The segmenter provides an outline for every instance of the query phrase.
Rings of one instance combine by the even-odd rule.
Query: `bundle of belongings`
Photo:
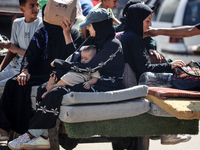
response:
[[[65,129],[69,138],[90,138],[95,135],[100,135],[106,137],[127,137],[144,136],[151,135],[174,134],[198,134],[198,120],[196,119],[190,120],[178,119],[173,115],[167,112],[163,109],[152,103],[144,97],[148,95],[148,86],[144,85],[134,85],[136,86],[127,87],[120,90],[111,91],[103,92],[72,92],[64,95],[63,99],[60,113],[59,118],[64,124]],[[129,79],[132,80],[131,74],[134,75],[128,70],[126,65],[125,75],[127,71],[129,72],[128,77],[125,77],[123,83],[129,83]],[[33,89],[31,97],[32,96],[33,103],[36,96],[36,91],[34,94]]]
[[[132,87],[114,91],[90,93],[91,92],[72,92],[64,95],[63,99],[60,113],[59,118],[64,124],[67,135],[71,138],[89,138],[95,135],[99,135],[107,137],[126,137],[145,136],[150,135],[175,134],[185,133],[190,134],[198,134],[198,120],[182,120],[178,119],[161,108],[144,98],[148,92],[148,87],[144,85],[140,85]],[[36,95],[36,89],[32,91],[32,99],[34,102]]]

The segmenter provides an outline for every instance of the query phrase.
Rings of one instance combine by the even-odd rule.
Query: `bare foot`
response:
[[[48,82],[47,86],[50,85],[55,84],[57,82],[57,78],[56,80],[55,75],[51,75],[53,76],[50,76],[50,78]]]
[[[53,85],[48,85],[46,86],[47,92],[51,91],[54,87],[55,84],[51,84]]]
[[[45,92],[42,96],[43,100],[45,97],[49,92],[50,91],[53,89],[55,84],[50,84],[52,85],[48,85],[46,86],[47,92]]]
[[[53,87],[50,86],[53,86],[55,83],[56,85],[57,79],[55,76],[55,74],[51,74],[48,82],[47,87],[46,85],[47,92],[44,93],[41,97],[43,100],[47,94]]]
[[[45,97],[49,92],[48,91],[44,93],[43,94],[41,97],[43,100]]]

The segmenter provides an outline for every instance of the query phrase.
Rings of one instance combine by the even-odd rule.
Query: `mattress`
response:
[[[140,86],[136,86],[119,90],[104,92],[71,92],[68,94],[64,95],[62,103],[62,105],[73,105],[82,104],[101,103],[106,103],[122,101],[130,99],[138,98],[146,96],[148,92],[148,87],[145,85],[138,85]]]
[[[154,116],[165,117],[176,117],[167,112],[163,109],[159,107],[153,103],[150,103],[150,111],[149,109],[148,113]]]
[[[112,119],[123,118],[135,116],[142,114],[149,111],[150,109],[149,103],[151,103],[147,100],[142,98],[136,98],[138,99],[134,99],[120,102],[116,102],[99,104],[76,105],[72,106],[63,106],[62,104],[59,117],[61,121],[68,123],[86,122],[93,121],[109,120]]]

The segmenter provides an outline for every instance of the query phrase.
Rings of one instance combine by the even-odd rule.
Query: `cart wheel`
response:
[[[59,134],[59,144],[66,150],[71,150],[77,146],[79,141],[78,139],[73,139],[68,137],[67,134]]]

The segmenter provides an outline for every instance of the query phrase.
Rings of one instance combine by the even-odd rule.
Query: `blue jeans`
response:
[[[48,136],[48,129],[30,129],[28,130],[33,136],[37,137],[42,136],[40,135]]]

